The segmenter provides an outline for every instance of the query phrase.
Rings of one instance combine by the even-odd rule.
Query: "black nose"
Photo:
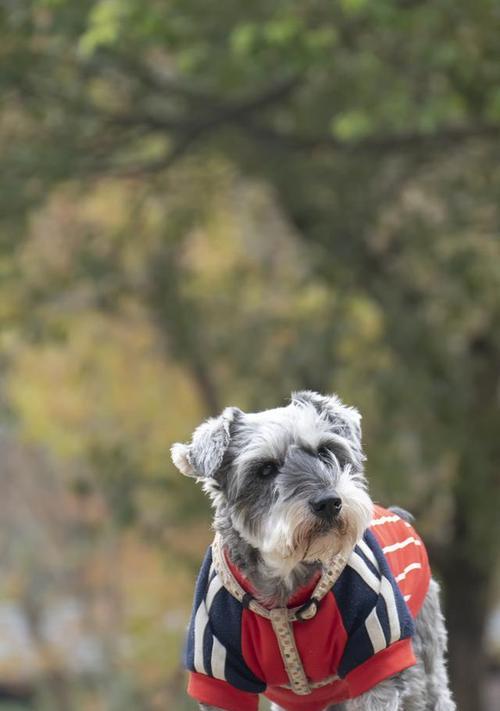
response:
[[[330,520],[336,517],[340,513],[342,506],[342,501],[337,495],[330,495],[314,499],[309,502],[312,510],[317,516],[325,520]]]

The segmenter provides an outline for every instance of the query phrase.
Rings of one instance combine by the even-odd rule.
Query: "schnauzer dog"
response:
[[[450,693],[445,663],[446,637],[437,584],[431,577],[425,549],[406,512],[373,505],[364,476],[359,413],[336,398],[307,391],[292,394],[290,405],[248,415],[233,406],[197,427],[190,443],[172,446],[172,460],[182,473],[200,480],[215,509],[213,542],[208,550],[197,581],[193,609],[185,651],[185,663],[189,673],[188,693],[198,701],[202,710],[257,711],[259,693],[271,700],[274,711],[323,711],[328,708],[349,711],[452,711],[456,708]]]

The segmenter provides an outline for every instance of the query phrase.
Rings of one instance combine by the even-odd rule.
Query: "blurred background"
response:
[[[189,711],[180,656],[198,564],[211,537],[209,507],[193,481],[181,477],[169,460],[170,443],[187,440],[198,422],[229,404],[251,411],[286,402],[292,388],[335,392],[362,411],[372,495],[379,502],[402,505],[414,513],[441,582],[450,634],[450,668],[460,711],[488,711],[498,704],[500,687],[500,4],[494,0],[304,0],[294,3],[281,0],[0,0],[0,708],[11,711]]]

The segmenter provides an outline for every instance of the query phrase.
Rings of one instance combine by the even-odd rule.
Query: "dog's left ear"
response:
[[[197,478],[212,477],[219,469],[230,441],[230,425],[241,411],[235,407],[227,407],[219,417],[209,419],[203,423],[194,431],[191,443],[187,444],[175,443],[171,449],[172,460],[175,465],[184,475]]]
[[[326,417],[331,422],[333,431],[348,440],[355,455],[361,461],[365,459],[362,448],[361,415],[358,410],[354,407],[344,405],[338,396],[334,395],[325,396],[313,391],[306,390],[292,393],[292,403],[313,405],[318,412]]]

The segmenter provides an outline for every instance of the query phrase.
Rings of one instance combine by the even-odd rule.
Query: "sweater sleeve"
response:
[[[365,693],[384,680],[400,672],[416,663],[416,659],[414,653],[411,639],[406,638],[398,641],[382,650],[352,670],[345,678],[349,688],[350,698],[353,698]]]
[[[212,563],[210,548],[204,561],[197,581],[190,624],[188,631],[184,653],[184,664],[189,673],[188,693],[200,702],[231,711],[256,711],[258,707],[258,695],[266,689],[266,683],[255,675],[246,662],[242,648],[242,606],[224,587]]]
[[[241,691],[225,681],[196,672],[190,672],[187,691],[190,696],[199,702],[217,707],[226,711],[258,711],[258,694]]]

